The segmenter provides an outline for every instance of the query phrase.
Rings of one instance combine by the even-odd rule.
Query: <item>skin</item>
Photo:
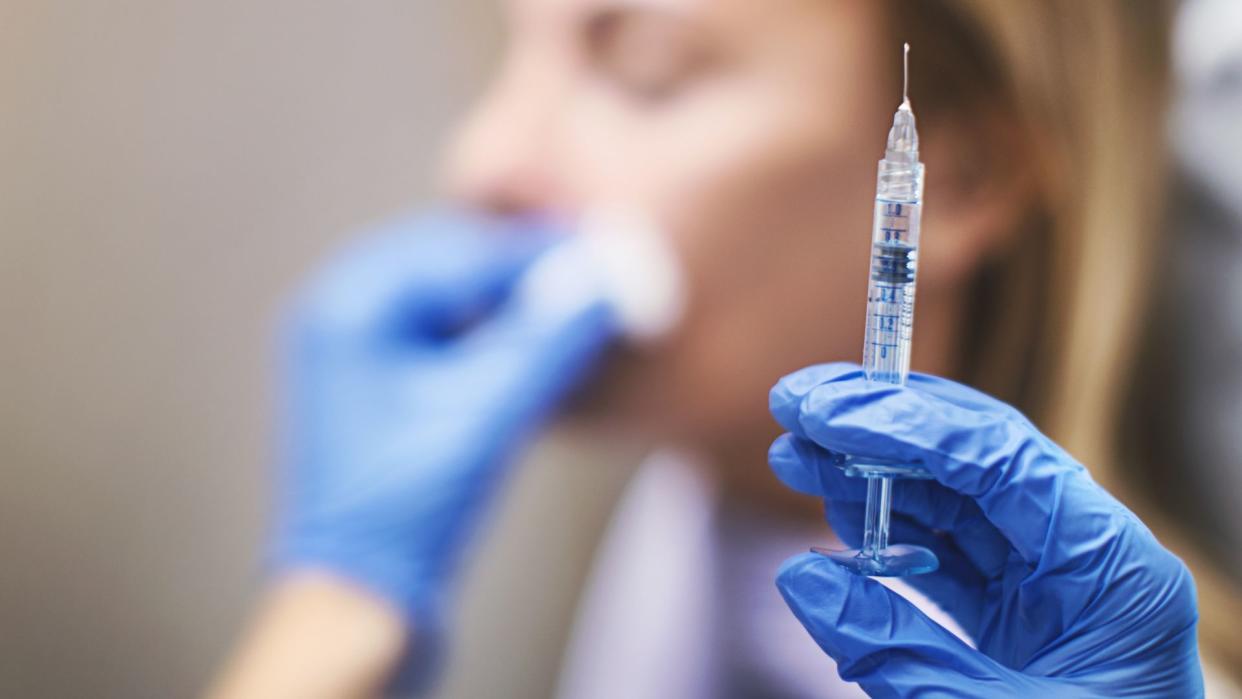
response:
[[[260,602],[246,635],[205,696],[209,699],[267,699],[273,697],[304,699],[335,699],[376,696],[403,653],[408,633],[399,613],[374,596],[345,581],[315,570],[290,574],[276,582]]]
[[[682,328],[660,348],[622,356],[591,396],[594,413],[612,430],[628,423],[655,442],[676,442],[706,455],[727,492],[805,517],[820,516],[813,503],[792,496],[760,465],[776,430],[763,397],[780,376],[808,363],[861,357],[875,170],[900,92],[898,48],[877,45],[883,20],[876,3],[790,0],[515,0],[506,5],[512,38],[502,68],[456,140],[447,170],[450,194],[471,206],[504,213],[551,213],[571,221],[586,208],[605,206],[639,209],[659,223],[681,256],[690,289],[689,310]],[[914,366],[923,371],[948,375],[967,271],[934,249],[951,227],[942,224],[950,207],[929,206],[924,216],[925,238],[937,242],[922,260]],[[944,171],[928,154],[944,150],[944,139],[924,133],[929,199],[939,192],[935,182]],[[979,232],[957,230],[958,239],[979,238]],[[994,217],[977,222],[996,229]]]
[[[503,214],[549,214],[569,221],[596,205],[636,209],[655,219],[678,251],[690,289],[688,312],[679,330],[658,348],[622,353],[588,395],[587,419],[614,432],[631,429],[653,442],[674,442],[706,456],[726,498],[763,508],[773,515],[820,520],[819,503],[784,490],[764,465],[766,449],[779,430],[767,412],[767,390],[783,375],[810,363],[861,357],[875,170],[894,108],[900,103],[899,44],[888,46],[879,3],[862,0],[512,0],[505,5],[510,29],[510,48],[491,85],[456,137],[447,166],[448,191],[459,203]],[[1016,162],[1017,138],[986,115],[973,121],[919,122],[927,180],[913,367],[949,377],[969,279],[982,258],[1011,234],[1034,189],[1024,174],[989,170],[995,162]],[[275,583],[209,697],[364,697],[379,688],[419,630],[407,628],[394,609],[347,583],[321,574],[293,573]]]

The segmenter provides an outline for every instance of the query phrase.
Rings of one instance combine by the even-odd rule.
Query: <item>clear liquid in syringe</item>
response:
[[[904,385],[909,371],[918,248],[918,203],[877,200],[871,259],[863,369],[869,380]]]

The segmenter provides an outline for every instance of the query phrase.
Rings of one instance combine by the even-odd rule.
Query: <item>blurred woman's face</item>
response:
[[[813,362],[860,356],[874,171],[897,97],[891,70],[898,48],[877,46],[879,17],[874,3],[864,0],[510,0],[507,5],[510,44],[497,77],[460,134],[449,165],[453,192],[469,204],[504,213],[549,212],[570,218],[588,207],[603,206],[641,211],[662,226],[683,260],[690,292],[687,316],[679,331],[657,350],[623,359],[602,386],[610,412],[642,419],[665,437],[690,441],[720,451],[764,441],[776,430],[766,413],[766,392],[780,375]]]

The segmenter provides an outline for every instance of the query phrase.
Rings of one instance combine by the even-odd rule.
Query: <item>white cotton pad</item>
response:
[[[605,299],[615,310],[624,338],[639,344],[652,343],[667,335],[680,321],[685,305],[684,281],[679,261],[667,238],[641,216],[613,211],[596,211],[583,215],[577,232],[548,251],[528,269],[520,283],[518,292],[523,302],[538,312],[554,315],[567,314],[583,304]]]

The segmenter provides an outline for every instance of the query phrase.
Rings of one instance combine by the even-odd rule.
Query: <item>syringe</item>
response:
[[[908,44],[904,46],[903,100],[895,114],[884,157],[879,162],[874,217],[863,366],[868,381],[904,385],[909,373],[924,167],[919,160],[919,144],[914,115],[908,97]],[[881,576],[909,575],[933,571],[939,566],[935,555],[926,548],[908,545],[888,545],[893,478],[930,478],[930,474],[919,464],[889,461],[850,454],[841,467],[849,475],[868,479],[863,543],[860,548],[842,551],[813,548],[859,574]]]

